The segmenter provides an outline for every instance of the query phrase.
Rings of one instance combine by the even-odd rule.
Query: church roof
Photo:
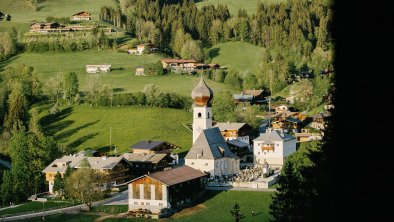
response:
[[[271,132],[267,132],[262,134],[259,134],[261,135],[252,141],[285,141],[293,139],[295,139],[296,138],[290,135],[285,133],[281,134],[278,130],[272,130]]]
[[[211,100],[212,100],[213,96],[213,91],[208,87],[203,79],[202,75],[201,78],[199,82],[195,88],[193,90],[191,94],[191,97],[195,100],[195,104],[197,105],[204,106],[208,105]]]
[[[234,153],[232,153],[224,139],[218,127],[214,127],[209,129],[203,130],[194,143],[190,150],[185,157],[185,159],[197,159],[197,154],[201,154],[201,159],[218,159],[223,157],[227,157],[238,158]]]

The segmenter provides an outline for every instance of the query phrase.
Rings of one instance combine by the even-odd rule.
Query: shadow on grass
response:
[[[123,88],[114,88],[113,91],[115,93],[125,91],[125,89]]]
[[[84,124],[75,128],[71,129],[61,133],[54,136],[55,138],[55,139],[59,140],[64,139],[71,136],[76,133],[82,129],[86,128],[99,122],[99,120],[97,120],[92,122]],[[60,123],[58,124],[60,124],[64,122],[68,122],[69,121],[64,121]],[[72,122],[74,122],[73,120]]]
[[[220,53],[219,54],[220,48],[211,48],[213,49],[209,50],[209,57],[213,59],[213,58],[217,57]]]
[[[90,139],[91,139],[98,135],[98,133],[90,133],[90,134],[83,136],[74,141],[67,146],[72,150],[74,150],[83,143]]]
[[[41,126],[43,126],[44,131],[47,135],[51,136],[57,132],[67,127],[74,122],[69,122],[59,123],[59,122],[67,117],[72,113],[73,109],[71,106],[60,111],[59,113],[55,114],[50,114],[45,116],[41,118],[39,122]]]
[[[4,71],[5,67],[11,64],[12,64],[13,61],[20,57],[20,55],[16,55],[4,61],[0,62],[0,72]]]

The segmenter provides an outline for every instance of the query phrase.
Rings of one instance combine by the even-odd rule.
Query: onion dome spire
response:
[[[199,82],[192,92],[191,95],[194,101],[194,104],[198,106],[211,106],[210,103],[213,97],[213,91],[208,87],[203,79],[202,74]]]

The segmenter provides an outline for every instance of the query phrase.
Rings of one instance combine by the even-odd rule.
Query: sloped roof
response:
[[[218,127],[220,131],[231,130],[238,130],[247,124],[245,123],[238,123],[232,122],[234,123],[228,122],[219,122],[214,126],[217,127]]]
[[[228,141],[227,142],[227,143],[237,147],[246,147],[250,145],[246,143],[237,139],[233,139]]]
[[[214,127],[209,129],[203,130],[185,157],[185,159],[196,159],[198,153],[201,155],[201,159],[216,159],[226,157],[239,158],[233,153],[232,153],[224,139],[218,127]],[[222,156],[221,150],[223,150],[223,154]]]
[[[197,62],[193,59],[163,59],[160,61],[167,63],[195,63]]]
[[[284,132],[282,137],[281,133],[277,130],[272,130],[271,132],[267,132],[262,134],[259,134],[261,135],[253,140],[254,141],[285,141],[293,139],[295,139],[296,138],[288,134],[285,133]]]
[[[118,156],[120,157],[88,157],[86,158],[89,163],[91,167],[91,169],[112,169],[120,162],[124,159],[122,156]],[[81,161],[74,167],[76,168],[80,168]]]
[[[73,15],[74,16],[90,16],[91,14],[87,12],[83,11],[81,12],[79,12]]]
[[[253,95],[241,94],[233,94],[233,98],[236,99],[251,100],[253,99]]]
[[[142,140],[135,144],[130,146],[129,148],[138,149],[146,149],[150,150],[153,149],[158,146],[163,144],[165,142],[163,141],[150,141]]]
[[[0,169],[11,169],[11,165],[8,161],[2,160],[0,158]]]
[[[256,96],[262,95],[261,94],[265,91],[261,89],[259,90],[244,90],[243,93],[246,94]]]
[[[175,168],[154,173],[147,175],[145,175],[160,182],[169,186],[185,182],[194,179],[206,176],[207,174],[204,173],[191,167],[185,165],[185,166]]]
[[[122,155],[127,161],[132,162],[143,162],[156,163],[160,162],[163,158],[165,158],[167,154],[154,154],[136,153],[125,153]]]
[[[42,172],[46,173],[49,172],[56,172],[65,173],[67,169],[67,166],[69,166],[73,168],[84,158],[84,155],[80,155],[74,154],[76,155],[66,155],[61,158],[57,159],[56,159],[43,170]],[[58,165],[59,161],[61,163],[66,163],[63,165]]]

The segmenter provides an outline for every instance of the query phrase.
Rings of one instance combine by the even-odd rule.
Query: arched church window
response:
[[[202,117],[201,113],[198,113],[198,118],[201,118]]]
[[[210,117],[210,115],[208,111],[207,116],[209,119]]]

